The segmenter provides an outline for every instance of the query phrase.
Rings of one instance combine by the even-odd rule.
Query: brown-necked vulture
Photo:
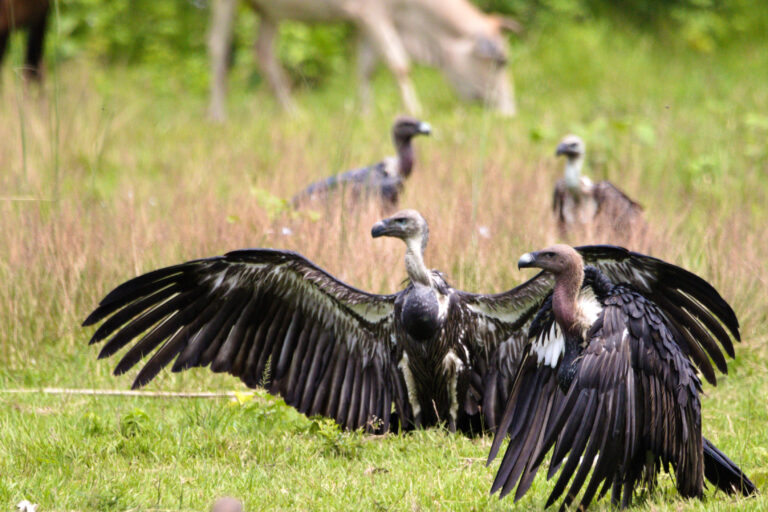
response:
[[[618,240],[627,241],[633,236],[641,236],[646,229],[642,206],[630,198],[609,181],[601,181],[594,183],[588,177],[581,175],[585,156],[585,145],[582,139],[575,135],[567,135],[556,148],[556,156],[566,155],[565,176],[556,183],[553,198],[553,208],[560,237],[566,238],[570,235],[614,241]]]
[[[407,116],[399,116],[392,127],[392,138],[397,154],[370,166],[352,170],[313,183],[293,197],[292,204],[297,207],[314,202],[327,200],[332,192],[347,192],[352,200],[358,202],[365,199],[377,199],[386,209],[394,209],[398,204],[405,180],[409,177],[414,167],[415,159],[412,138],[418,135],[430,135],[431,128],[430,124]]]
[[[545,456],[551,451],[548,479],[560,472],[545,508],[557,501],[571,483],[560,506],[567,509],[583,489],[579,509],[584,510],[596,495],[611,492],[612,504],[627,507],[638,482],[653,488],[660,470],[674,470],[676,489],[684,497],[702,497],[705,478],[723,491],[748,495],[757,491],[754,485],[731,460],[702,435],[700,403],[701,384],[696,368],[714,385],[716,377],[710,358],[721,372],[728,370],[720,345],[733,358],[733,339],[739,340],[739,323],[730,306],[711,285],[692,273],[653,258],[633,253],[609,246],[578,251],[566,245],[557,245],[521,256],[518,267],[538,267],[554,279],[554,286],[530,325],[528,345],[489,455],[489,463],[497,454],[505,438],[510,440],[491,489],[505,496],[517,487],[514,500],[520,499],[529,488]]]

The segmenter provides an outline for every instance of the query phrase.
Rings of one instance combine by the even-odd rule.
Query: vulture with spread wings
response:
[[[441,274],[426,267],[422,256],[428,240],[428,225],[419,213],[408,209],[375,224],[371,235],[402,238],[407,247],[405,261],[410,284],[403,290],[393,295],[375,295],[342,283],[297,253],[266,249],[239,250],[217,257],[195,260],[144,274],[123,284],[110,292],[84,322],[85,326],[102,322],[90,341],[95,344],[109,338],[98,356],[107,357],[132,343],[114,370],[120,376],[151,353],[132,386],[144,386],[172,361],[173,372],[206,365],[214,372],[230,372],[251,387],[264,387],[307,415],[319,414],[333,419],[345,428],[380,432],[446,423],[449,429],[474,434],[494,427],[509,392],[525,340],[525,328],[551,284],[546,278],[498,295],[479,295],[456,290],[448,285]]]
[[[660,260],[604,245],[579,249],[558,245],[520,257],[519,267],[537,267],[554,277],[555,285],[530,324],[530,338],[489,455],[489,462],[496,456],[505,438],[510,440],[491,489],[505,496],[516,488],[515,501],[526,493],[547,453],[552,451],[548,479],[561,471],[545,506],[556,502],[570,484],[560,509],[568,507],[578,496],[591,473],[578,508],[584,510],[599,491],[599,497],[611,491],[614,505],[629,506],[636,483],[645,482],[652,489],[661,468],[674,470],[677,489],[684,497],[702,497],[705,478],[727,493],[753,494],[756,487],[727,456],[702,436],[698,368],[709,382],[716,383],[713,363],[722,372],[728,371],[719,344],[733,358],[733,339],[739,340],[739,325],[733,310],[714,288],[697,276]]]

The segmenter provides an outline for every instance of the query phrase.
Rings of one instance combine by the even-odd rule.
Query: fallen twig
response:
[[[22,389],[0,389],[0,394],[29,394],[38,393],[60,395],[94,395],[123,396],[137,396],[167,398],[237,398],[237,393],[232,391],[226,392],[178,392],[156,391],[119,390],[101,389],[84,389],[62,388],[48,388]]]

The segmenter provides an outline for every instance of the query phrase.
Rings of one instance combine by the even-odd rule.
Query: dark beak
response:
[[[569,148],[567,144],[559,144],[556,149],[556,151],[555,156],[559,156],[565,154],[565,155],[569,155]]]
[[[390,231],[387,219],[375,223],[371,230],[371,237],[375,238],[388,235]]]
[[[526,253],[522,255],[518,261],[518,269],[533,267],[535,266],[538,253],[534,252],[529,252],[531,253]]]

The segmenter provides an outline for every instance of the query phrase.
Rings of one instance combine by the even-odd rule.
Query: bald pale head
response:
[[[426,221],[420,213],[415,210],[409,209],[400,211],[388,218],[382,220],[378,222],[372,227],[371,234],[373,238],[385,236],[399,238],[408,243],[409,240],[418,240],[421,245],[423,250],[426,246],[429,231]]]
[[[583,261],[581,255],[570,246],[562,244],[557,244],[538,251],[527,253],[521,256],[518,262],[518,268],[524,268],[533,267],[548,271],[552,273],[557,277],[564,274],[573,274],[580,275],[583,271]]]
[[[562,139],[558,145],[556,151],[556,156],[565,155],[569,160],[582,157],[585,153],[585,142],[578,136],[573,134],[569,134]]]

